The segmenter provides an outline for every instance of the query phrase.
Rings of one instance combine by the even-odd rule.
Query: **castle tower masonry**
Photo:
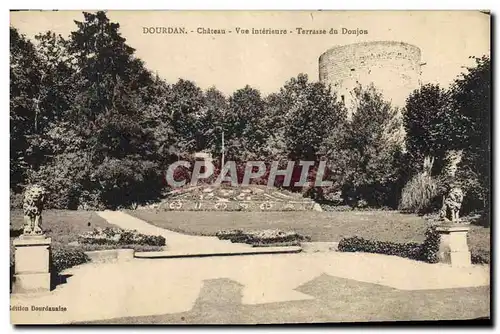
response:
[[[327,50],[319,57],[319,80],[326,84],[330,84],[333,91],[337,92],[337,98],[343,100],[348,110],[352,110],[352,91],[359,83],[365,88],[372,83],[383,95],[385,100],[390,101],[393,106],[403,108],[406,99],[412,91],[419,88],[421,84],[421,52],[419,48],[413,45],[401,42],[387,41],[376,41],[374,42],[365,42],[334,47]]]

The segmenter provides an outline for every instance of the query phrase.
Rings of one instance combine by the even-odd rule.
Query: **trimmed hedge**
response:
[[[80,250],[85,252],[94,251],[110,250],[123,249],[132,249],[136,252],[142,252],[161,251],[165,248],[162,246],[141,245],[135,244],[121,244],[117,245],[113,244],[79,244],[75,245],[73,244],[67,246],[69,247]]]
[[[166,239],[162,236],[147,235],[139,233],[135,230],[126,230],[118,228],[96,228],[92,231],[86,232],[78,236],[78,241],[83,244],[104,245],[137,245],[160,246],[166,246]]]
[[[410,242],[408,243],[403,243],[387,242],[370,240],[358,237],[343,238],[339,243],[338,250],[342,252],[359,252],[374,253],[388,255],[393,255],[416,260],[432,263],[438,262],[439,238],[440,238],[435,226],[430,226],[425,233],[426,239],[422,244]]]
[[[436,230],[436,226],[430,226],[425,233],[425,238],[424,242],[420,244],[411,242],[407,243],[384,242],[380,241],[369,240],[358,237],[343,238],[339,243],[338,250],[344,252],[359,252],[374,253],[388,255],[392,255],[430,263],[437,263],[439,260],[438,255],[440,238],[439,234]],[[490,263],[489,257],[482,254],[471,252],[471,262],[474,264],[486,264]]]
[[[245,232],[241,230],[224,230],[216,233],[217,237],[222,240],[229,240],[234,243],[243,243],[250,244],[256,247],[263,246],[288,244],[286,245],[298,245],[302,241],[309,241],[310,237],[301,235],[295,232],[286,232],[279,230],[264,230]]]
[[[425,241],[421,244],[420,249],[421,250],[420,255],[421,260],[430,263],[436,263],[440,261],[438,256],[440,240],[440,234],[436,230],[436,226],[432,225],[432,226],[428,227],[425,233]]]
[[[489,254],[484,254],[471,252],[471,262],[474,264],[488,264],[490,263],[490,259]]]
[[[356,237],[344,238],[339,242],[338,250],[342,252],[360,252],[373,253],[398,256],[407,258],[420,260],[421,256],[421,245],[417,243],[403,243],[387,242],[370,240],[354,236]]]
[[[52,251],[52,259],[51,264],[53,273],[58,273],[66,269],[82,264],[86,263],[90,261],[90,259],[83,251],[74,249],[59,248]]]

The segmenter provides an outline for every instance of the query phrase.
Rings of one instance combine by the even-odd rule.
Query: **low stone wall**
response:
[[[309,253],[326,252],[338,251],[338,242],[301,242],[300,246],[301,245],[303,252]]]
[[[89,251],[84,253],[91,259],[91,262],[98,263],[112,262],[116,261],[123,262],[133,260],[135,251],[132,249],[110,249],[112,250],[107,250]]]

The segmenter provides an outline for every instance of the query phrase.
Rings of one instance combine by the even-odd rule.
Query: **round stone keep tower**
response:
[[[367,87],[371,82],[381,92],[386,100],[391,101],[392,106],[403,107],[406,99],[413,90],[418,89],[421,84],[420,78],[421,72],[421,50],[417,47],[406,43],[389,41],[377,41],[373,42],[366,42],[334,47],[323,53],[319,58],[319,80],[330,85],[337,94],[338,98],[345,102],[347,107],[351,106],[352,96],[352,90],[359,84]]]

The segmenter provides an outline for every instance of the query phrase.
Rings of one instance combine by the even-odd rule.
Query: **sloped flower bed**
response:
[[[277,230],[262,230],[245,232],[241,230],[225,230],[217,232],[216,235],[220,240],[229,240],[234,243],[244,243],[249,244],[255,247],[276,246],[284,246],[299,245],[301,241],[309,241],[310,237],[301,235],[296,232],[292,231],[287,232],[275,229]]]
[[[159,211],[246,211],[250,212],[281,211],[310,211],[315,209],[315,201],[298,193],[293,193],[289,191],[272,187],[254,185],[233,187],[226,185],[219,185],[221,186],[187,187],[170,192],[165,199],[160,202],[138,207],[138,209],[155,209]]]
[[[313,210],[315,202],[310,201],[282,202],[270,200],[266,201],[226,201],[204,200],[171,200],[160,204],[155,208],[161,211],[246,211],[250,212],[281,211],[309,211]]]
[[[287,190],[259,185],[243,186],[232,186],[224,184],[217,186],[193,187],[187,187],[172,192],[170,195],[174,199],[178,199],[191,201],[208,200],[215,200],[226,199],[229,201],[256,201],[263,202],[272,199],[287,201],[294,201],[307,200],[301,194],[291,192]]]
[[[82,244],[105,245],[138,245],[161,246],[166,246],[166,239],[162,236],[147,235],[139,233],[135,230],[126,230],[118,228],[95,228],[94,230],[78,235],[78,242]]]

